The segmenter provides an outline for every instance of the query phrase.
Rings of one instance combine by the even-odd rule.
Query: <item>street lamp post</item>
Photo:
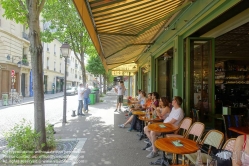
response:
[[[67,70],[67,59],[70,55],[71,49],[70,51],[70,46],[66,43],[64,43],[60,48],[62,56],[65,58],[65,67],[64,82],[64,93],[63,108],[63,119],[62,123],[66,123],[66,105],[67,101],[66,94],[66,80],[67,74],[66,76]]]

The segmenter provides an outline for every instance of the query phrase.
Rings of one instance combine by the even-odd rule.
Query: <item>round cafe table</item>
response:
[[[161,133],[171,133],[175,131],[180,127],[175,125],[174,125],[170,123],[154,123],[149,125],[148,124],[148,128],[149,130]],[[162,125],[166,127],[161,127]]]
[[[159,132],[157,133],[162,133],[163,138],[164,136],[164,135],[168,133],[172,133],[178,129],[180,127],[170,123],[154,123],[149,125],[148,124],[148,129],[152,131]],[[169,164],[168,160],[165,155],[165,151],[163,151],[163,158],[161,158],[151,163],[161,163],[161,165],[169,165],[168,162]]]
[[[138,116],[142,115],[146,115],[146,111],[132,111],[133,116],[134,115],[138,115]]]
[[[178,137],[169,137],[167,138],[162,138],[155,141],[155,145],[156,147],[164,152],[166,152],[176,154],[176,160],[178,163],[178,154],[187,154],[194,153],[200,148],[197,146],[197,142],[194,141],[186,138]],[[178,139],[183,146],[177,146],[173,144],[173,141],[177,141]],[[165,159],[167,163],[167,159],[164,154],[163,159],[164,161]],[[184,159],[183,157],[182,164],[183,166],[184,164]]]
[[[154,118],[149,118],[145,116],[139,116],[139,119],[145,122],[161,122],[164,120],[159,118],[158,117]]]
[[[143,121],[142,126],[142,128],[139,139],[140,141],[144,136],[145,138],[144,129],[143,131],[146,122],[161,122],[164,120],[157,117],[155,118],[149,118],[143,115],[141,115],[137,118],[139,118],[139,120]]]

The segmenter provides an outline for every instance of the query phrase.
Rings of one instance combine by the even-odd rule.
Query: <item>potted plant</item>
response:
[[[27,59],[22,59],[22,64],[28,66],[29,64]]]

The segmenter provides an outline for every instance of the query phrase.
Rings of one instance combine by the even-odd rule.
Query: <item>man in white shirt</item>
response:
[[[118,96],[117,97],[117,103],[116,110],[113,112],[117,112],[117,111],[119,107],[119,111],[121,111],[121,106],[123,102],[123,96],[125,92],[126,89],[124,85],[123,81],[120,81],[119,85],[117,85],[114,89]]]
[[[83,104],[83,84],[80,84],[78,88],[78,102],[79,100],[78,109],[78,114],[76,115],[80,116],[78,115],[85,116],[82,112]]]
[[[172,105],[173,107],[169,115],[164,121],[164,123],[170,123],[175,125],[179,125],[179,124],[182,120],[184,117],[184,113],[181,107],[182,102],[182,98],[179,96],[175,96],[173,100],[172,101]],[[162,134],[152,131],[148,130],[145,126],[144,131],[149,139],[151,143],[151,147],[145,149],[152,152],[145,157],[149,158],[153,158],[159,155],[158,152],[158,151],[155,146],[154,143],[156,140],[158,135]]]

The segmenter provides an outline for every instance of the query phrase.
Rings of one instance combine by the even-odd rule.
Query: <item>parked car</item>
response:
[[[70,87],[66,89],[66,95],[73,95],[77,94],[77,87]]]

